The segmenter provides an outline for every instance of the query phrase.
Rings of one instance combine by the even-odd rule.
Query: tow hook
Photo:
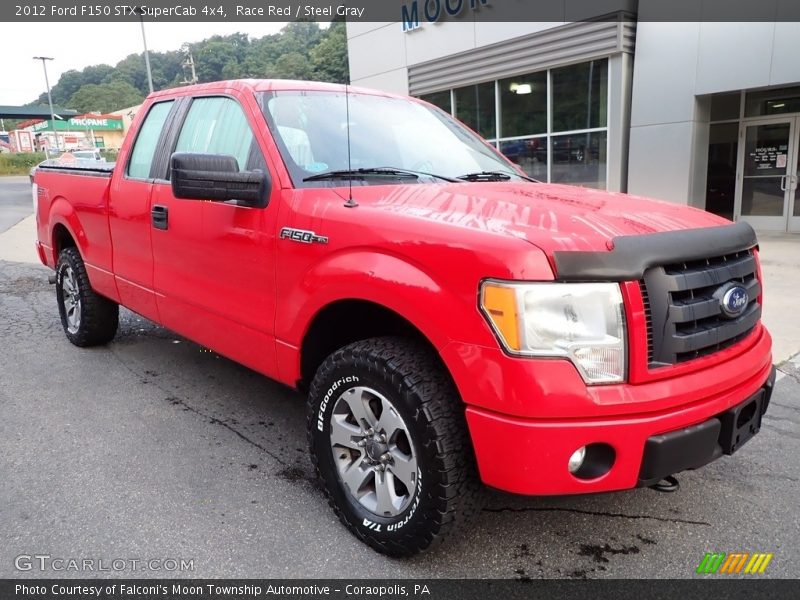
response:
[[[671,475],[665,477],[655,484],[649,487],[658,492],[666,493],[670,493],[675,492],[679,490],[680,486],[678,479],[675,476]]]
[[[54,274],[48,276],[48,283],[52,285],[56,284],[56,275]]]

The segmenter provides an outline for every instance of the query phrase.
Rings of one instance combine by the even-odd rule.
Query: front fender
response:
[[[276,323],[276,335],[280,353],[288,362],[282,370],[282,379],[295,382],[299,377],[299,351],[304,337],[317,314],[327,306],[340,300],[360,300],[374,303],[393,311],[411,323],[439,350],[454,340],[470,343],[493,343],[492,333],[481,317],[477,307],[477,280],[472,294],[457,294],[453,290],[459,288],[450,283],[446,285],[437,277],[405,258],[382,252],[362,250],[353,250],[334,254],[313,266],[287,290],[279,290],[280,301]]]

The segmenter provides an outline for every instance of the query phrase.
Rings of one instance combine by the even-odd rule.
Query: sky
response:
[[[130,54],[143,51],[140,23],[135,21],[122,23],[19,23],[12,27],[7,23],[0,25],[0,38],[3,46],[2,75],[0,79],[0,105],[21,105],[32,101],[46,90],[41,61],[33,61],[32,56],[49,56],[55,59],[46,63],[51,87],[55,84],[62,73],[71,69],[79,70],[90,65],[105,63],[113,66]],[[178,50],[182,43],[199,41],[217,34],[224,35],[239,32],[245,33],[252,37],[259,37],[279,31],[286,24],[271,22],[228,23],[215,22],[169,23],[146,23],[145,27],[148,49],[152,51]]]

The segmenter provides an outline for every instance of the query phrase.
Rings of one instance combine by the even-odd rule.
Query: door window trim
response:
[[[174,119],[174,114],[178,99],[174,98],[170,98],[162,101],[155,102],[148,107],[147,113],[139,125],[127,156],[123,174],[125,180],[148,182],[154,182],[154,168],[158,162],[160,150],[167,138],[165,134],[170,128],[171,123]],[[172,104],[165,120],[165,126],[162,126],[150,164],[150,169],[147,177],[139,177],[131,175],[129,172],[135,149],[143,128],[155,107],[166,103]]]
[[[175,120],[179,124],[173,130],[164,147],[165,159],[164,177],[158,179],[159,183],[170,183],[170,157],[175,151],[179,137],[192,106],[195,100],[214,98],[226,98],[236,103],[244,116],[252,136],[252,145],[248,155],[247,163],[245,169],[251,166],[254,158],[253,147],[257,148],[262,158],[261,162],[268,179],[268,188],[272,179],[272,175],[269,169],[264,150],[259,142],[255,129],[249,118],[242,103],[234,95],[223,93],[210,93],[200,95],[183,97],[186,101],[185,106]]]

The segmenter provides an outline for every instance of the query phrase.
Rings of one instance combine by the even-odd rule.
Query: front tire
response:
[[[114,338],[118,327],[118,305],[110,300],[95,293],[91,287],[85,265],[77,249],[72,246],[61,251],[56,268],[56,294],[62,326],[69,341],[76,346],[85,347],[106,344]]]
[[[454,386],[435,353],[423,345],[404,338],[372,338],[351,344],[328,356],[317,372],[309,391],[308,431],[312,457],[330,504],[343,524],[360,539],[381,553],[393,556],[410,556],[433,546],[452,534],[481,509],[483,496],[467,431],[463,407]]]

